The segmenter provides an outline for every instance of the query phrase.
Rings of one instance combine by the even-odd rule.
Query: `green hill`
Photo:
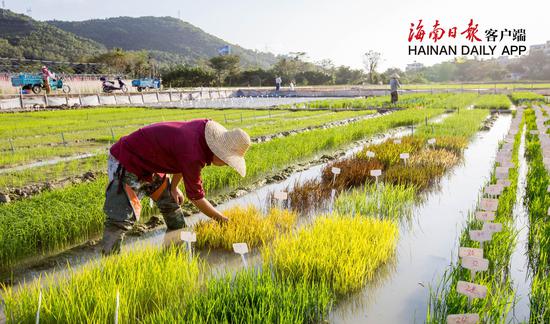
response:
[[[95,53],[106,51],[105,46],[89,39],[85,39],[74,34],[60,29],[47,23],[34,20],[27,16],[14,13],[8,10],[0,9],[0,57],[23,58],[65,61],[76,61],[85,56]]]
[[[91,39],[104,45],[108,48],[121,48],[125,50],[143,50],[154,51],[154,56],[158,58],[166,57],[167,58],[180,57],[188,63],[195,63],[202,59],[207,59],[218,54],[218,49],[225,45],[231,45],[232,53],[240,56],[242,64],[248,66],[255,66],[268,67],[276,62],[276,58],[273,54],[253,51],[228,43],[221,39],[209,34],[187,22],[171,17],[141,17],[137,18],[127,17],[116,17],[118,18],[99,19],[77,22],[52,21],[48,23],[61,29],[85,38]]]

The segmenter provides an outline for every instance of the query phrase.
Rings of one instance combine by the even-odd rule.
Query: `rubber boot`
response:
[[[121,250],[121,245],[126,231],[118,227],[114,226],[106,226],[104,232],[102,242],[102,254],[105,255],[118,254]]]

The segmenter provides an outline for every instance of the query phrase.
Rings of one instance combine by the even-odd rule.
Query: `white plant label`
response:
[[[286,192],[282,191],[278,192],[277,191],[274,195],[274,198],[278,200],[286,200],[288,196],[288,194]]]
[[[539,131],[537,130],[531,130],[530,133],[532,135],[538,135],[539,133]]]
[[[496,178],[499,179],[504,179],[508,177],[508,172],[509,168],[501,167],[496,167],[495,172]]]
[[[196,233],[187,231],[182,231],[180,235],[181,240],[187,242],[191,243],[192,242],[196,242],[197,238],[196,237]]]
[[[370,173],[371,176],[376,177],[381,176],[382,172],[380,169],[375,169],[377,170],[371,170]]]
[[[468,257],[483,258],[483,250],[478,248],[460,247],[459,250],[459,257],[464,258],[464,257]]]
[[[471,298],[485,298],[487,294],[487,287],[480,285],[463,281],[458,281],[457,286],[457,292],[467,296]]]
[[[512,162],[508,161],[501,161],[503,162],[499,162],[499,163],[501,167],[510,168],[514,168],[515,166],[516,165]]]
[[[480,206],[482,210],[489,211],[496,211],[498,207],[498,200],[496,199],[481,199]]]
[[[495,214],[494,212],[486,211],[477,211],[475,214],[475,218],[478,220],[483,221],[485,222],[494,220],[495,218]]]
[[[409,153],[401,153],[400,156],[400,158],[405,160],[408,159],[409,159],[410,155]]]
[[[245,254],[249,252],[247,243],[233,243],[233,249],[235,253],[240,254]]]
[[[394,144],[401,144],[402,143],[401,139],[395,139],[394,142]]]
[[[503,187],[499,185],[489,185],[491,186],[487,186],[484,191],[485,193],[486,194],[492,196],[498,196],[502,193],[503,189]]]
[[[337,175],[341,173],[341,169],[339,168],[333,167],[332,169],[332,173],[335,175]]]
[[[547,212],[547,215],[550,216],[550,206]]]
[[[480,322],[480,318],[478,314],[456,314],[452,315],[448,315],[447,318],[447,324],[477,324]]]
[[[429,145],[434,145],[436,143],[436,139],[434,138],[429,139],[427,142]]]
[[[547,188],[547,192],[550,192],[550,184]]]
[[[497,233],[502,231],[503,225],[500,223],[485,223],[484,222],[482,231],[488,231],[493,233]]]
[[[480,230],[470,230],[469,233],[470,239],[474,241],[481,242],[490,241],[492,237],[492,232],[488,231]]]
[[[371,151],[367,151],[366,154],[367,157],[369,158],[373,158],[375,157],[375,153]]]
[[[462,267],[472,271],[487,271],[489,264],[489,260],[481,258],[471,257],[463,257],[461,261],[461,263]]]
[[[505,162],[509,161],[506,157],[499,155],[497,155],[495,159],[495,161],[501,164]]]

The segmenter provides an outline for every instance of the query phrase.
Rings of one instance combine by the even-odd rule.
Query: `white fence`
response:
[[[217,99],[234,97],[237,92],[232,90],[208,90],[206,91],[149,92],[125,94],[117,93],[108,94],[68,95],[23,95],[5,96],[0,99],[0,110],[4,111],[34,108],[57,107],[87,107],[100,106],[149,105],[162,103],[179,102],[202,99]]]

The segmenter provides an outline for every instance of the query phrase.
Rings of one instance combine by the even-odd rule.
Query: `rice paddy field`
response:
[[[270,108],[128,108],[120,107],[4,113],[0,122],[0,323],[455,323],[550,323],[550,258],[550,174],[550,109],[541,97],[531,92],[514,92],[507,96],[465,93],[405,94],[395,106],[386,97],[328,99],[308,102],[308,109],[283,104]],[[241,179],[230,167],[206,167],[201,175],[207,198],[230,220],[222,225],[209,219],[185,201],[186,228],[168,232],[157,209],[143,199],[142,219],[126,237],[120,255],[102,256],[99,240],[103,231],[107,149],[121,137],[153,122],[210,118],[229,128],[243,128],[254,140],[246,156],[247,176]]]

